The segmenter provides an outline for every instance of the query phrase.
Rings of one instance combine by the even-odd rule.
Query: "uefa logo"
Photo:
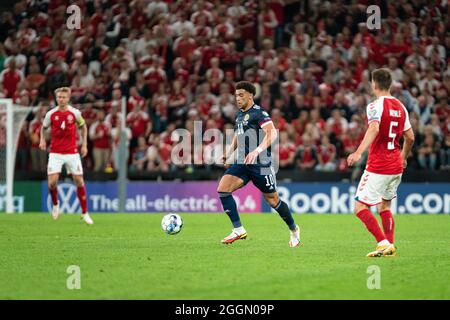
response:
[[[71,214],[80,213],[81,209],[79,201],[77,195],[77,189],[75,185],[68,183],[63,183],[58,185],[58,196],[60,203],[60,213],[67,213]],[[47,206],[49,213],[52,209],[52,203],[50,193],[47,197]]]

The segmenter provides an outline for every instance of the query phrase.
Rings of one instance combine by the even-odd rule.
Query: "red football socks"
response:
[[[367,209],[362,209],[364,210],[359,211],[356,215],[365,225],[368,230],[375,238],[377,242],[381,242],[381,241],[386,239],[386,237],[379,225],[377,220],[371,212]]]
[[[86,191],[85,186],[81,186],[83,187],[77,187],[77,194],[80,204],[82,210],[82,214],[85,214],[87,211],[87,206]]]
[[[49,187],[49,192],[51,196],[52,203],[53,205],[57,205],[58,203],[58,194],[57,187],[56,187],[52,189],[50,188]]]
[[[395,225],[393,217],[391,212],[389,209],[384,211],[380,212],[380,216],[382,220],[383,228],[387,239],[390,243],[394,243],[394,225]]]

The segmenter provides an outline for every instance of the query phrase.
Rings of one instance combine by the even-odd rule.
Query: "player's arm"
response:
[[[376,138],[379,132],[379,122],[377,121],[372,121],[369,125],[369,127],[363,139],[363,140],[355,152],[349,155],[347,159],[348,165],[351,166],[355,164],[355,163],[359,161],[362,155]]]
[[[88,130],[87,125],[83,117],[82,117],[80,112],[78,112],[77,116],[76,114],[77,119],[77,123],[79,128],[81,128],[82,143],[81,150],[81,156],[84,157],[86,156],[88,152],[87,145]]]
[[[254,163],[260,153],[270,147],[272,144],[277,138],[278,134],[276,129],[272,121],[270,121],[265,123],[262,127],[265,133],[265,137],[261,143],[255,150],[251,152],[247,155],[245,160],[245,164],[250,164]]]
[[[404,165],[404,168],[406,168],[407,164],[407,159],[411,151],[415,138],[412,128],[410,128],[404,132],[404,138],[403,147],[401,153]]]
[[[40,137],[39,148],[44,151],[46,151],[47,147],[45,135],[45,131],[47,130],[50,125],[50,118],[49,113],[47,113],[44,118],[40,131]]]
[[[45,130],[48,129],[43,126],[41,126],[40,133],[40,137],[39,148],[44,151],[45,151],[47,147],[46,143],[45,134]]]
[[[237,147],[237,137],[235,134],[234,136],[230,146],[225,151],[225,153],[222,158],[223,164],[226,165],[226,162],[229,157],[230,157]]]
[[[82,136],[82,141],[81,152],[81,156],[84,157],[86,156],[88,152],[87,147],[87,141],[88,131],[86,123],[85,123],[81,126]]]

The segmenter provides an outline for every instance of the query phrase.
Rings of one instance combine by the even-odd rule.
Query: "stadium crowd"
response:
[[[392,94],[401,100],[409,111],[416,139],[409,166],[420,169],[450,169],[450,8],[447,1],[401,0],[393,2],[371,1],[380,6],[382,15],[381,30],[369,30],[366,24],[368,1],[329,1],[238,0],[184,1],[162,0],[107,1],[23,0],[16,3],[12,12],[3,12],[0,22],[0,97],[13,98],[16,104],[27,106],[41,106],[29,114],[20,134],[17,159],[17,170],[46,170],[46,153],[38,149],[39,133],[45,111],[54,106],[53,89],[62,86],[72,87],[72,104],[81,109],[89,127],[89,155],[85,162],[86,170],[103,171],[116,167],[122,113],[120,111],[122,97],[126,98],[127,108],[126,120],[130,170],[167,171],[180,169],[171,162],[172,132],[179,127],[193,131],[195,121],[202,121],[204,128],[232,129],[237,108],[234,101],[234,82],[241,80],[253,81],[257,86],[256,102],[269,112],[280,133],[279,155],[281,168],[294,168],[299,170],[348,171],[345,158],[358,147],[366,128],[365,106],[372,100],[369,75],[374,68],[386,66],[393,72]],[[65,11],[70,4],[77,4],[81,10],[81,29],[70,30],[66,24],[69,15]],[[195,169],[188,165],[180,165],[189,169]]]

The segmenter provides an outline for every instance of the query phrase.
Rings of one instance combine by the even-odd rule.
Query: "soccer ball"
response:
[[[180,215],[174,213],[170,213],[166,215],[165,215],[162,220],[161,225],[164,232],[170,235],[174,235],[180,232],[183,225],[183,221]]]

